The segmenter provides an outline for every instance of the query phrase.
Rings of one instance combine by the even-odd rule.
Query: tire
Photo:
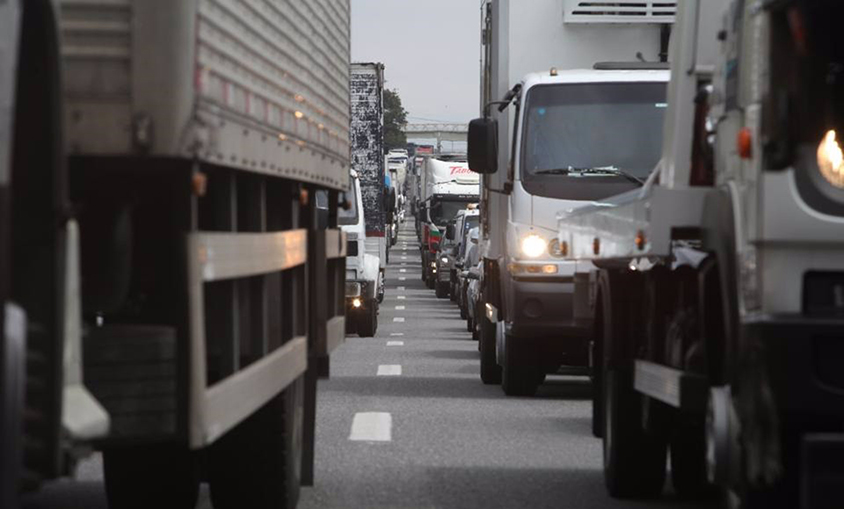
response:
[[[502,389],[507,396],[520,396],[527,397],[535,395],[538,386],[544,378],[544,373],[540,372],[537,367],[521,365],[514,361],[513,349],[511,345],[512,340],[508,334],[505,338],[507,345],[505,349],[504,364],[502,368]]]
[[[474,321],[472,318],[466,317],[467,329],[468,332],[473,333],[474,331]]]
[[[460,317],[462,319],[467,320],[467,324],[469,318],[467,310],[466,305],[465,303],[461,303],[459,307]],[[472,331],[471,326],[467,326],[469,327],[468,329],[470,333]]]
[[[357,322],[357,332],[359,337],[374,337],[377,331],[378,319],[378,306],[377,302],[373,301],[359,314]]]
[[[490,322],[484,314],[479,317],[480,323],[480,329],[478,332],[480,356],[480,376],[483,383],[489,385],[500,384],[502,380],[502,369],[497,363],[495,346],[496,338],[495,325]]]
[[[706,454],[705,421],[701,416],[680,416],[677,420],[677,425],[670,444],[671,476],[673,488],[681,498],[691,500],[714,496],[718,491],[708,482],[706,464]]]
[[[449,297],[448,283],[436,281],[435,284],[435,294],[438,299],[444,299]]]
[[[601,365],[602,353],[601,355],[600,341],[593,341],[591,345],[592,351],[591,361],[592,377],[592,432],[594,437],[599,438],[603,437],[604,422],[603,421],[603,373]],[[596,337],[600,337],[600,323],[596,329]]]
[[[107,448],[103,450],[103,466],[106,495],[109,507],[113,509],[138,509],[156,507],[172,509],[191,509],[195,507],[198,497],[200,482],[199,466],[195,454],[184,445],[172,443],[164,444],[147,444],[136,446]]]
[[[634,341],[638,333],[638,302],[635,280],[622,274],[603,272],[600,279],[601,325],[602,341],[600,362],[602,373],[604,476],[608,493],[615,498],[650,498],[660,494],[665,483],[666,472],[667,440],[657,433],[649,433],[644,429],[642,415],[643,397],[633,389],[633,369],[632,356],[636,346]]]
[[[449,295],[450,301],[455,302],[459,301],[458,300],[457,296],[458,298],[457,286],[452,281],[449,286]]]
[[[425,281],[426,287],[429,289],[435,289],[435,282],[436,284],[435,278],[431,275],[430,274]]]
[[[298,502],[300,487],[303,443],[304,389],[304,377],[300,377],[251,416],[231,430],[212,445],[209,452],[208,473],[212,503],[215,509],[253,508],[258,509],[293,509]]]
[[[377,301],[379,304],[383,302],[385,294],[385,277],[383,272],[379,272],[378,285],[376,289],[376,293]]]

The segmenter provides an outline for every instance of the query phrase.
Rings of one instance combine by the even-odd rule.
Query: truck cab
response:
[[[421,187],[423,195],[419,212],[420,224],[423,278],[429,288],[435,288],[437,277],[437,264],[436,255],[439,250],[439,246],[445,234],[447,224],[455,217],[457,213],[471,203],[477,203],[479,193],[478,176],[470,171],[464,156],[442,156],[426,158],[421,171],[422,178]]]
[[[377,327],[379,285],[381,281],[378,258],[367,253],[365,248],[366,228],[363,210],[360,205],[362,201],[358,175],[352,170],[350,188],[346,196],[346,200],[338,210],[338,223],[347,236],[346,277],[345,291],[346,299],[347,332],[355,332],[362,337],[371,337],[375,335]]]

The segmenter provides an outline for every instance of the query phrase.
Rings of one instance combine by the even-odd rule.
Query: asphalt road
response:
[[[411,223],[407,222],[391,252],[385,300],[380,309],[378,333],[373,339],[350,336],[331,358],[331,379],[319,383],[315,487],[303,488],[300,509],[333,508],[564,508],[581,509],[646,507],[701,508],[709,505],[681,503],[668,495],[663,500],[642,502],[616,501],[607,496],[603,483],[600,440],[593,438],[590,431],[591,408],[589,380],[576,377],[550,377],[534,398],[507,398],[498,386],[485,386],[480,382],[477,343],[473,342],[454,304],[447,299],[439,299],[421,282],[419,251]],[[97,456],[81,466],[75,480],[57,482],[27,501],[26,509],[93,509],[106,507],[98,461]],[[199,507],[211,507],[205,488]]]

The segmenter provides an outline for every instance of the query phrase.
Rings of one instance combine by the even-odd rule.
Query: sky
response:
[[[411,123],[422,123],[435,121],[467,123],[479,113],[480,0],[351,0],[351,53],[353,62],[381,62],[385,64],[386,87],[398,91]]]

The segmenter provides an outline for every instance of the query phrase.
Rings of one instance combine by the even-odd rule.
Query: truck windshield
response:
[[[357,191],[358,183],[357,179],[352,179],[349,192],[343,194],[339,194],[340,201],[338,208],[338,225],[352,225],[358,223],[358,214]],[[344,209],[343,199],[348,200],[350,205],[348,209]]]
[[[437,199],[435,198],[431,203],[429,217],[434,224],[439,226],[444,225],[450,220],[454,218],[458,211],[465,209],[468,204],[473,202],[462,200],[449,200]]]
[[[666,110],[666,84],[654,82],[635,83],[564,84],[536,86],[527,93],[524,123],[524,132],[521,157],[524,180],[539,176],[547,176],[573,183],[575,178],[584,183],[636,181],[646,179],[661,157],[663,121]]]

